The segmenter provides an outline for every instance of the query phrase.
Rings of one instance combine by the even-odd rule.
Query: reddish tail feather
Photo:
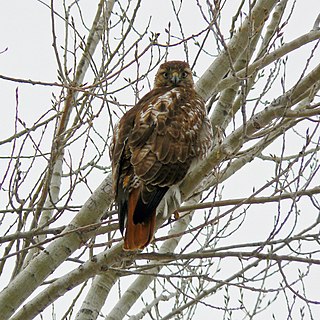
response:
[[[134,224],[133,216],[139,197],[139,189],[134,189],[129,196],[127,217],[126,228],[124,239],[124,244],[123,249],[131,251],[145,248],[151,241],[153,237],[155,227],[156,215],[156,208],[152,213],[149,219],[143,222]]]

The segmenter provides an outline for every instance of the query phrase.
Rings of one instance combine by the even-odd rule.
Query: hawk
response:
[[[135,250],[145,248],[151,241],[154,233],[156,218],[156,212],[169,189],[177,186],[187,174],[192,165],[205,156],[211,145],[212,137],[211,125],[206,113],[205,103],[195,90],[191,70],[188,64],[182,61],[170,61],[161,65],[156,75],[153,89],[143,97],[136,105],[123,115],[115,129],[110,153],[112,164],[113,188],[115,195],[115,200],[118,206],[120,231],[124,237],[124,250]]]

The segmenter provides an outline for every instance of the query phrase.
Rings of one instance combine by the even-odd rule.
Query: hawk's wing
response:
[[[176,88],[155,97],[142,106],[141,110],[136,114],[134,126],[128,139],[128,143],[131,153],[131,162],[134,168],[135,173],[145,184],[157,186],[170,186],[177,183],[183,179],[189,168],[192,161],[206,153],[208,146],[208,140],[199,141],[206,115],[204,103],[195,93],[183,88]]]

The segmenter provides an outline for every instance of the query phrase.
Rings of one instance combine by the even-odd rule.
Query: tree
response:
[[[152,319],[197,319],[203,313],[223,319],[283,319],[314,319],[320,302],[313,285],[320,263],[318,244],[319,222],[319,164],[317,158],[319,147],[319,89],[320,83],[319,44],[320,35],[319,16],[304,1],[305,9],[314,20],[303,21],[310,31],[298,32],[288,41],[287,34],[303,1],[268,0],[244,1],[168,1],[155,8],[148,8],[149,1],[97,1],[94,16],[85,2],[36,2],[50,17],[52,50],[57,68],[57,79],[49,82],[1,74],[2,83],[16,85],[13,133],[1,138],[1,189],[3,206],[1,212],[1,280],[0,307],[2,319],[34,319],[45,309],[45,318],[73,319],[140,319],[147,314]],[[214,146],[207,158],[186,177],[180,187],[184,202],[179,209],[179,218],[158,217],[158,231],[152,244],[142,252],[132,253],[123,251],[112,194],[108,149],[114,124],[122,114],[152,87],[152,79],[160,62],[177,58],[189,61],[193,69],[198,93],[206,100],[213,127]],[[37,93],[47,87],[52,92],[50,105],[40,112],[36,109],[28,112],[33,119],[32,125],[28,124],[21,115],[22,104],[28,104],[20,96],[21,87]],[[164,29],[155,28],[152,22],[163,15],[146,18],[147,10],[164,11],[169,17]],[[10,50],[2,49],[0,57],[10,54]],[[296,52],[305,54],[302,63]],[[90,28],[86,23],[91,16],[93,21]],[[169,210],[172,214],[176,209],[172,203]]]

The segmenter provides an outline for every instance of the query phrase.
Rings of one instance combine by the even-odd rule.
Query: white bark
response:
[[[229,42],[227,46],[228,49],[220,54],[209,67],[198,81],[195,88],[206,102],[216,90],[217,85],[230,69],[230,58],[233,64],[248,47],[249,39],[262,28],[271,11],[278,1],[276,0],[258,0],[249,16],[245,20],[240,29]]]
[[[48,245],[48,247],[33,259],[25,269],[18,274],[0,294],[0,304],[1,316],[3,320],[8,319],[17,309],[23,302],[43,281],[49,275],[64,261],[90,237],[91,232],[72,232],[63,237],[59,238]],[[89,225],[97,222],[107,208],[109,207],[113,200],[111,184],[111,178],[109,175],[87,201],[76,216],[71,222],[64,232],[68,232],[80,227]]]
[[[186,303],[180,307],[173,310],[161,319],[166,320],[173,319],[175,315],[182,314],[184,310],[204,299],[209,296],[215,293],[222,287],[227,283],[232,283],[236,279],[243,276],[247,271],[253,268],[256,268],[263,259],[254,257],[254,252],[251,255],[253,262],[248,264],[237,272],[229,277],[223,281],[205,289],[191,300],[191,299]],[[275,258],[278,258],[276,253],[284,247],[289,244],[285,241],[271,249],[266,256],[270,254],[275,256]],[[298,233],[297,236],[302,236],[308,228]],[[320,262],[318,259],[316,262],[318,265]],[[228,255],[228,252],[225,253]],[[296,257],[291,257],[294,258]]]
[[[118,320],[123,319],[126,314],[141,295],[148,287],[153,280],[155,274],[159,273],[163,265],[160,265],[145,272],[136,279],[130,286],[122,296],[109,314],[107,315],[106,320]],[[175,222],[173,228],[168,232],[168,236],[182,232],[186,230],[194,214],[192,213],[186,215],[182,218]],[[173,252],[179,243],[181,237],[173,237],[175,238],[170,238],[163,243],[159,250],[159,253],[168,253]],[[199,197],[198,197],[187,202],[188,206],[199,201]],[[172,212],[172,207],[171,210],[169,208],[169,212]]]
[[[265,149],[274,141],[285,132],[292,128],[296,123],[295,119],[288,118],[283,121],[283,123],[273,130],[263,139],[258,142],[240,156],[235,159],[229,164],[227,168],[220,173],[218,177],[214,176],[210,176],[205,182],[204,189],[207,189],[212,186],[227,180],[229,178],[235,173],[237,172],[247,164],[251,162],[254,158],[258,157],[262,152]],[[318,88],[308,97],[302,100],[294,110],[294,111],[298,112],[307,109],[310,105],[316,94],[319,89],[320,83],[318,83]]]
[[[174,297],[176,293],[172,293],[168,295],[162,294],[158,297],[156,298],[149,304],[144,308],[137,314],[133,316],[130,317],[129,320],[139,320],[143,318],[147,313],[151,311],[153,307],[159,303],[161,301],[167,301]]]
[[[42,211],[41,216],[38,227],[42,227],[45,226],[44,230],[49,228],[49,224],[48,223],[51,218],[54,211],[55,206],[59,199],[60,189],[61,185],[62,169],[64,154],[63,151],[59,156],[55,163],[50,184],[47,198],[44,205],[45,208],[49,208]],[[37,248],[33,248],[29,250],[29,251],[25,259],[23,265],[23,269],[27,266],[33,258],[36,253],[40,250]],[[46,235],[42,234],[44,235],[37,236],[37,242],[39,243],[46,239]]]
[[[271,123],[275,119],[280,118],[285,115],[287,109],[298,103],[312,93],[312,88],[320,79],[320,65],[318,65],[306,76],[288,91],[277,99],[271,104],[248,120],[245,126],[241,126],[224,139],[222,143],[214,147],[206,159],[203,161],[186,177],[181,185],[182,198],[184,199],[191,194],[195,187],[200,184],[204,177],[210,173],[220,162],[234,154],[241,149],[245,141],[245,138],[243,134],[245,129],[247,142],[249,137]]]
[[[230,75],[219,83],[216,90],[221,91],[219,100],[215,106],[211,116],[211,122],[215,139],[218,140],[219,138],[218,130],[224,132],[231,120],[239,109],[242,102],[245,98],[243,94],[237,97],[236,102],[234,102],[241,83],[244,79],[248,79],[245,88],[245,92],[249,92],[255,80],[257,72],[261,67],[261,64],[256,64],[256,68],[249,67],[248,64],[256,50],[256,46],[261,36],[262,30],[259,30],[253,37],[251,41],[249,42],[248,47],[239,57],[236,62],[234,67],[236,74],[234,75]],[[279,26],[280,22],[288,1],[286,0],[282,0],[275,8],[270,22],[267,27],[266,33],[263,37],[263,40],[258,51],[257,58],[264,56],[274,33],[276,32]],[[234,85],[229,86],[232,80]],[[251,74],[248,70],[252,70]]]
[[[75,77],[72,82],[72,86],[79,86],[82,82],[86,74],[95,51],[101,39],[109,20],[115,1],[116,0],[109,0],[106,6],[106,10],[104,10],[104,5],[105,1],[101,0],[98,6],[97,12],[90,31],[83,55],[82,56],[77,67]],[[39,227],[44,226],[49,227],[48,222],[52,217],[55,206],[59,199],[60,189],[61,185],[62,169],[64,154],[64,146],[59,150],[52,152],[52,156],[56,158],[52,170],[52,175],[48,187],[48,194],[44,206],[44,207],[52,209],[42,211],[38,225]],[[70,116],[74,108],[73,102],[76,101],[78,95],[78,91],[69,90],[67,95],[72,97],[66,99],[64,111],[64,116],[61,117],[56,134],[61,135],[63,134],[67,127]],[[33,258],[38,250],[35,248],[30,249],[24,263],[25,268]],[[45,234],[41,236],[37,237],[38,242],[42,241],[46,238]],[[62,137],[56,137],[61,141]]]
[[[119,256],[122,252],[122,240],[120,243],[108,250],[101,253],[89,260],[79,267],[57,280],[28,303],[10,319],[13,320],[32,320],[37,314],[43,310],[54,301],[71,289],[91,278],[95,275],[101,272],[106,272],[109,267],[113,267],[120,260]]]
[[[89,291],[85,298],[79,311],[76,316],[75,320],[92,320],[97,319],[102,308],[107,298],[112,287],[118,279],[119,277],[117,273],[111,270],[107,272],[103,272],[102,274],[96,275],[93,281]]]
[[[262,57],[254,62],[246,68],[236,72],[235,76],[231,76],[224,79],[220,81],[216,88],[218,92],[219,91],[227,87],[229,87],[235,84],[245,77],[249,77],[256,72],[264,68],[273,62],[283,57],[289,53],[302,47],[306,44],[314,41],[320,39],[320,30],[311,30],[310,32],[299,37],[283,45],[279,48]]]

